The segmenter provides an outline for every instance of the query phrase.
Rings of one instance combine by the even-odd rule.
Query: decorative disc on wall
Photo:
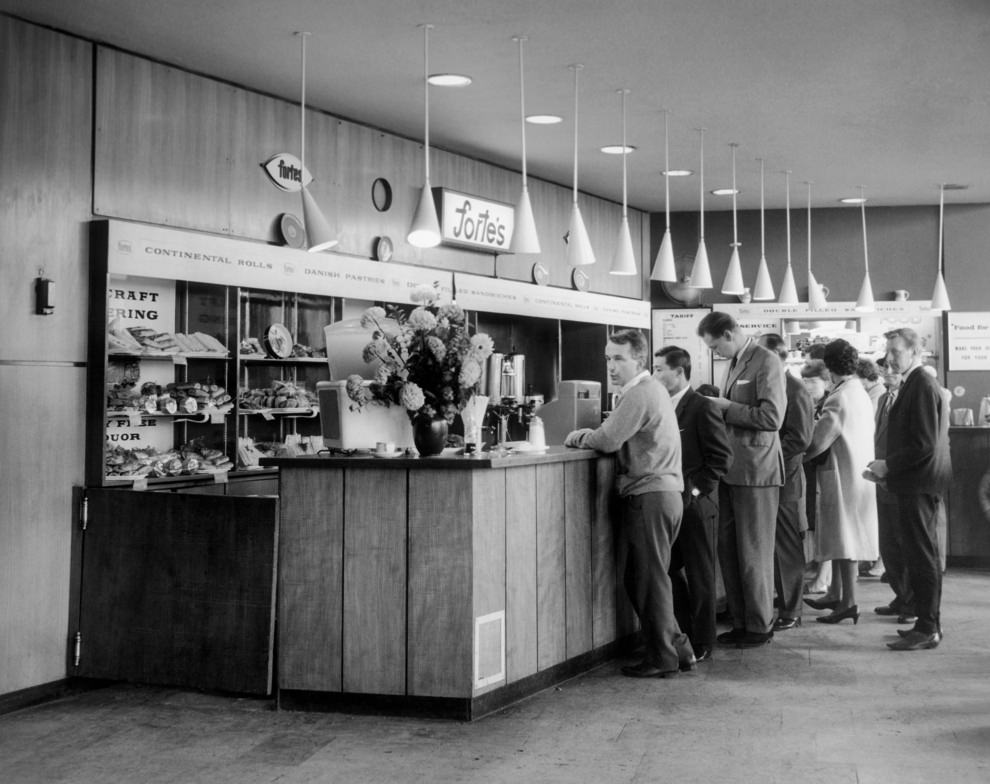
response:
[[[306,247],[306,234],[305,229],[301,221],[294,215],[290,213],[283,213],[279,221],[280,230],[283,240],[288,247],[299,249]]]

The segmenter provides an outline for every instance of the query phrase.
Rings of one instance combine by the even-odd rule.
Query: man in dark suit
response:
[[[805,562],[804,539],[808,526],[805,495],[806,487],[803,457],[812,440],[814,403],[804,383],[793,375],[785,372],[786,390],[786,408],[780,438],[785,470],[784,484],[781,489],[776,519],[774,579],[779,609],[773,632],[785,631],[800,625],[801,619]],[[787,344],[779,334],[767,333],[759,337],[759,344],[777,354],[783,364],[788,356]]]
[[[948,406],[937,381],[922,370],[921,346],[917,333],[908,327],[887,332],[886,359],[890,370],[901,373],[903,382],[888,415],[887,450],[885,459],[875,460],[868,466],[873,477],[886,483],[886,488],[896,495],[902,548],[910,586],[914,596],[915,626],[898,640],[887,645],[893,650],[915,650],[935,648],[941,640],[940,609],[942,579],[937,532],[938,508],[951,476],[951,464],[948,435],[949,417]]]
[[[710,399],[720,410],[726,424],[734,461],[720,483],[718,551],[733,629],[717,636],[718,643],[750,648],[768,643],[773,637],[773,563],[776,520],[780,489],[784,481],[784,467],[779,435],[786,407],[786,395],[783,365],[775,355],[744,334],[731,316],[722,312],[714,311],[701,319],[697,331],[710,350],[731,361],[724,386],[725,397]]]
[[[684,484],[682,524],[672,549],[670,570],[674,596],[674,609],[680,628],[688,634],[698,662],[711,658],[716,632],[716,553],[719,482],[731,463],[732,453],[722,416],[709,400],[690,387],[691,359],[689,352],[675,346],[666,346],[655,353],[654,375],[670,394],[680,431],[682,468]]]

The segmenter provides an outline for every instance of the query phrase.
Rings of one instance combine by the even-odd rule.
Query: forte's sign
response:
[[[514,209],[512,205],[438,187],[433,189],[434,198],[437,204],[440,217],[442,242],[449,245],[454,245],[497,253],[508,253],[514,227]]]

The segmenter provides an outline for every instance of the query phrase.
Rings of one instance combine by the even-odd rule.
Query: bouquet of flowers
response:
[[[347,378],[346,391],[355,409],[374,401],[387,405],[397,404],[404,407],[411,421],[420,416],[431,418],[442,415],[449,424],[478,390],[484,364],[493,350],[493,340],[485,333],[470,335],[464,311],[453,302],[440,304],[440,292],[436,286],[422,285],[414,289],[410,297],[417,306],[408,314],[401,308],[390,305],[389,310],[377,306],[366,309],[361,319],[362,326],[372,331],[372,338],[363,350],[363,361],[376,366],[370,385],[358,374]]]

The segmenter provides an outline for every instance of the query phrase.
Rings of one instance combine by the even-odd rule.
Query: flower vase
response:
[[[448,424],[445,418],[441,416],[430,417],[421,415],[415,418],[413,422],[413,437],[414,445],[422,458],[439,454],[443,451],[446,441],[448,430]]]

